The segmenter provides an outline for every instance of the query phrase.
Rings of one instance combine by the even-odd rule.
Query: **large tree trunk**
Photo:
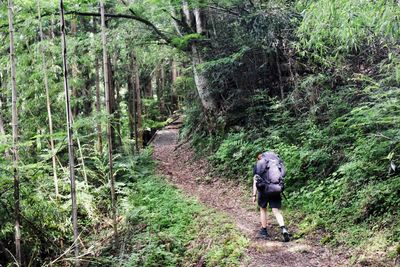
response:
[[[71,108],[68,81],[68,73],[66,53],[67,51],[66,44],[64,11],[64,7],[63,0],[60,0],[61,29],[62,56],[63,63],[64,86],[66,109],[67,126],[68,142],[69,168],[69,173],[71,185],[72,214],[72,218],[74,238],[74,252],[76,259],[79,255],[79,249],[77,215],[77,211],[76,190],[75,181],[74,158],[73,131],[72,130],[72,113]],[[80,265],[78,258],[75,261],[75,267]]]
[[[112,216],[114,232],[114,248],[117,249],[119,241],[118,240],[117,222],[116,217],[117,212],[116,211],[115,181],[115,178],[113,174],[113,151],[111,133],[112,135],[111,128],[110,118],[108,118],[107,129],[108,145],[109,167],[109,176],[111,193],[112,211]],[[106,27],[105,23],[104,10],[104,4],[102,0],[100,0],[101,17],[102,39],[103,52],[104,74],[104,80],[105,96],[107,115],[111,117],[110,98],[110,92],[109,76],[110,78],[109,72],[109,68],[107,52]]]
[[[14,13],[13,0],[8,0],[9,33],[10,45],[11,78],[12,92],[12,137],[13,165],[14,187],[14,204],[15,226],[15,239],[16,259],[19,266],[22,266],[21,244],[20,221],[20,204],[19,179],[18,162],[19,158],[18,151],[18,124],[17,101],[16,72],[15,55],[14,40],[13,11]]]
[[[192,61],[194,77],[195,82],[199,97],[201,101],[203,107],[207,115],[211,114],[217,110],[217,106],[216,101],[211,94],[209,84],[208,78],[202,70],[199,70],[199,65],[203,63],[203,59],[201,55],[198,51],[197,45],[193,43],[191,47],[192,55]]]
[[[52,157],[53,176],[55,191],[56,198],[58,198],[59,193],[58,186],[57,167],[56,158],[56,153],[53,136],[53,129],[52,116],[50,99],[49,92],[49,88],[47,70],[47,64],[45,56],[45,47],[41,46],[42,62],[42,70],[44,77],[44,81],[46,98],[46,102],[48,117],[49,128],[50,140],[50,145]],[[40,40],[42,43],[44,39],[42,25],[41,21],[41,17],[40,0],[37,0],[38,12],[39,28]]]
[[[194,43],[191,46],[191,51],[193,71],[195,83],[202,105],[207,117],[208,117],[216,111],[217,111],[217,102],[213,96],[210,91],[208,78],[202,70],[198,66],[204,62],[203,57],[199,50],[198,44]],[[195,8],[191,13],[186,1],[183,1],[182,11],[185,17],[187,26],[195,30],[199,34],[203,34],[205,30],[204,27],[204,21],[203,17],[205,16],[204,12],[200,8]]]

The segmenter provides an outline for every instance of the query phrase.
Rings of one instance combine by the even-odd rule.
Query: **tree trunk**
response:
[[[113,173],[113,160],[112,156],[113,154],[112,150],[111,129],[110,118],[108,118],[107,129],[108,145],[109,167],[109,176],[111,191],[112,212],[112,216],[114,232],[114,248],[117,249],[119,241],[118,240],[118,236],[116,216],[116,208],[115,185],[115,179]],[[100,0],[101,17],[102,39],[103,52],[104,74],[105,97],[106,105],[107,115],[111,116],[110,102],[109,69],[107,50],[106,29],[104,11],[104,4],[102,0]]]
[[[99,79],[100,72],[99,63],[97,58],[96,57],[95,65],[95,69],[96,73],[95,76],[96,98],[96,111],[98,116],[99,116],[101,112],[101,108],[100,89],[100,77]],[[102,145],[103,147],[102,140],[102,131],[101,120],[99,119],[97,119],[97,147],[99,154],[102,154]]]
[[[152,98],[153,100],[153,94],[152,81],[151,77],[146,77],[146,79],[144,79],[144,94],[145,98]]]
[[[199,70],[199,65],[203,63],[203,58],[196,43],[191,44],[191,51],[193,71],[195,83],[198,93],[200,99],[204,110],[206,115],[206,117],[210,118],[210,115],[217,111],[217,103],[210,91],[208,78],[203,71]],[[186,19],[186,24],[190,27],[194,29],[199,34],[203,34],[204,30],[203,21],[204,14],[202,14],[201,10],[197,8],[192,12],[188,12],[188,6],[186,1],[183,1],[182,9]],[[209,128],[213,126],[209,124]],[[193,23],[193,16],[195,21]]]
[[[50,140],[50,145],[52,156],[53,176],[55,191],[56,199],[59,196],[58,183],[57,171],[56,152],[54,144],[53,133],[53,129],[52,116],[50,100],[49,91],[48,77],[47,72],[47,64],[45,56],[45,47],[41,45],[42,63],[42,71],[44,75],[44,81],[46,97],[46,102],[48,117],[49,128]],[[38,12],[39,28],[40,40],[42,43],[44,39],[42,25],[41,21],[41,17],[40,0],[37,0]]]
[[[76,259],[79,255],[79,249],[77,215],[77,208],[76,191],[75,182],[74,159],[73,132],[72,129],[72,113],[71,108],[68,81],[68,73],[66,53],[67,53],[66,42],[65,26],[64,11],[64,7],[63,0],[60,0],[61,29],[62,56],[63,62],[64,89],[65,94],[66,112],[67,124],[68,144],[69,166],[69,173],[71,185],[72,214],[72,218],[74,238],[74,252]],[[79,266],[80,264],[77,258],[75,261],[75,266]]]
[[[277,47],[275,47],[275,55],[276,63],[278,74],[278,79],[280,91],[281,99],[282,100],[284,99],[284,95],[282,79],[281,69],[279,59],[279,52]]]
[[[200,34],[202,34],[204,30],[203,27],[202,12],[200,8],[195,8],[193,11],[194,16],[196,25],[196,32]]]
[[[91,115],[93,111],[92,109],[93,105],[93,100],[91,90],[93,83],[92,77],[91,75],[92,65],[90,66],[85,68],[84,71],[84,75],[85,79],[83,91],[83,115],[87,117]]]
[[[116,145],[115,149],[118,151],[119,147],[120,149],[122,145],[121,123],[121,122],[120,101],[121,103],[120,87],[118,81],[115,81],[115,92],[116,96],[115,100],[115,110],[114,115],[115,117],[114,122],[115,120],[116,138]]]
[[[107,54],[107,67],[108,87],[108,91],[109,115],[110,128],[111,142],[113,152],[116,146],[115,137],[115,131],[114,122],[115,122],[113,117],[115,110],[115,101],[114,88],[115,86],[113,76],[113,67],[111,63],[111,59]]]
[[[129,124],[130,140],[134,140],[135,136],[134,126],[136,122],[135,119],[135,108],[134,87],[131,73],[128,72],[127,81],[127,88],[128,92],[127,93],[127,97],[128,117]]]
[[[18,124],[17,101],[16,72],[15,55],[14,40],[13,11],[14,13],[13,0],[8,0],[9,33],[10,43],[10,51],[11,73],[12,97],[12,137],[13,165],[14,187],[14,204],[15,226],[15,253],[17,262],[20,267],[22,265],[21,244],[20,221],[20,204],[19,179],[18,162],[19,158],[18,151]]]
[[[174,111],[178,109],[179,109],[179,103],[177,94],[176,87],[175,83],[179,74],[178,73],[177,65],[175,60],[173,58],[171,65],[171,98],[172,108]]]
[[[71,86],[72,88],[72,97],[75,101],[75,103],[72,107],[72,114],[73,118],[75,118],[79,112],[79,102],[77,101],[78,99],[78,91],[75,84],[73,82]],[[77,32],[77,23],[75,19],[72,19],[71,22],[71,35],[75,37]],[[74,62],[71,67],[71,71],[72,77],[73,79],[77,79],[78,73],[77,65]],[[77,56],[79,55],[74,55]]]
[[[140,76],[139,72],[137,59],[135,54],[133,51],[131,54],[135,80],[134,78],[135,95],[135,99],[136,115],[137,119],[136,126],[135,132],[136,131],[135,137],[136,139],[136,143],[137,153],[143,146],[143,139],[142,118],[142,110],[141,99],[140,80]]]
[[[202,57],[198,51],[196,44],[192,44],[191,48],[192,52],[192,61],[194,77],[195,82],[199,97],[201,101],[203,107],[207,115],[213,114],[212,112],[217,110],[217,105],[215,100],[212,96],[210,92],[208,83],[208,79],[203,71],[199,70],[198,67],[203,61]]]
[[[158,103],[159,110],[161,115],[163,116],[165,113],[165,106],[163,94],[164,94],[165,73],[164,70],[164,63],[162,60],[160,64],[157,68],[156,75],[156,92]]]

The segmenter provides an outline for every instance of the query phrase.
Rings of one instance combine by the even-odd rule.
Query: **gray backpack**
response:
[[[261,193],[263,192],[269,195],[278,195],[283,192],[284,188],[284,182],[283,177],[285,176],[286,172],[283,162],[278,155],[272,152],[266,152],[262,154],[262,159],[258,160],[256,168],[256,173],[261,176],[261,180],[256,188],[262,189]]]

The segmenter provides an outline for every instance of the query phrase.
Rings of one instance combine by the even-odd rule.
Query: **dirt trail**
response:
[[[159,132],[154,140],[154,157],[158,164],[158,172],[164,175],[187,195],[196,198],[207,206],[218,209],[228,215],[252,242],[247,252],[250,260],[243,262],[242,266],[267,266],[271,267],[286,266],[294,267],[301,266],[350,266],[346,256],[342,254],[334,254],[328,249],[320,246],[304,239],[295,240],[288,243],[282,243],[278,225],[269,212],[268,229],[271,235],[275,240],[261,240],[256,237],[260,226],[258,213],[251,199],[251,193],[249,189],[231,182],[224,181],[223,185],[218,179],[209,176],[210,165],[203,159],[194,161],[194,153],[187,144],[177,148],[178,128],[173,125]]]

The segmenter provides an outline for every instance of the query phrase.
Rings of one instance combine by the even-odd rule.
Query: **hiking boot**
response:
[[[289,242],[290,240],[290,235],[287,229],[285,228],[287,227],[282,226],[281,229],[282,229],[282,233],[284,240],[284,242]]]
[[[268,239],[270,237],[268,233],[266,228],[261,228],[261,230],[259,232],[259,237],[264,239]]]

